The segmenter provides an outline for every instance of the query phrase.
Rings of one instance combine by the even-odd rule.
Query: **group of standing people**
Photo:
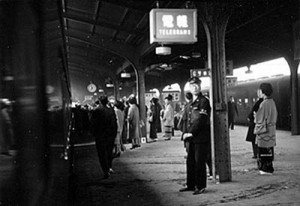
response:
[[[182,139],[186,148],[187,154],[187,158],[186,162],[187,168],[187,187],[180,189],[180,192],[191,191],[196,195],[204,192],[207,185],[207,178],[206,165],[208,165],[210,176],[212,175],[210,128],[210,119],[211,109],[209,99],[201,93],[201,80],[197,77],[193,77],[188,80],[190,87],[190,92],[186,93],[187,104],[185,105],[178,128],[182,131]],[[140,116],[139,109],[135,96],[130,96],[128,100],[129,106],[127,112],[121,102],[117,101],[114,110],[105,95],[99,98],[101,105],[93,111],[91,116],[92,132],[95,137],[99,160],[106,179],[113,172],[112,167],[113,151],[120,155],[122,148],[122,138],[123,129],[126,128],[128,137],[131,141],[133,149],[141,146],[141,139]],[[277,112],[275,103],[272,97],[272,85],[268,83],[262,83],[257,91],[258,99],[248,116],[249,122],[249,128],[246,140],[252,142],[253,154],[253,158],[257,158],[259,173],[263,175],[273,173],[274,148],[276,145],[276,130]],[[161,131],[161,120],[163,122],[166,140],[170,140],[172,135],[172,129],[174,126],[174,111],[171,104],[172,100],[172,96],[170,95],[165,98],[165,108],[163,111],[156,97],[151,100],[149,123],[150,121],[150,138],[155,141],[157,140],[157,132]],[[123,126],[127,124],[128,128]]]
[[[181,119],[180,118],[179,128],[182,132],[182,139],[186,148],[187,154],[187,159],[186,163],[187,167],[186,187],[179,190],[180,192],[193,191],[194,195],[200,194],[204,192],[207,185],[206,164],[207,164],[211,174],[212,173],[210,151],[210,117],[211,109],[209,101],[201,92],[201,81],[198,77],[193,77],[188,80],[190,87],[190,93],[186,93],[187,104],[185,105]],[[272,97],[273,90],[271,84],[267,83],[261,83],[257,92],[259,98],[249,115],[249,129],[246,141],[247,140],[252,142],[254,156],[257,160],[259,174],[263,175],[267,174],[268,175],[274,172],[273,164],[274,156],[274,148],[276,145],[276,130],[277,112],[275,103]],[[237,111],[232,105],[228,105],[233,109]],[[233,129],[232,125],[229,126]]]
[[[132,95],[128,98],[128,102],[129,106],[127,108],[121,101],[117,101],[113,103],[109,101],[106,95],[100,97],[96,107],[91,113],[90,121],[91,125],[91,134],[95,137],[96,147],[100,164],[104,175],[105,180],[107,178],[114,172],[112,168],[112,162],[114,157],[120,157],[121,152],[125,150],[122,139],[123,134],[126,133],[125,135],[131,140],[132,145],[132,149],[136,148],[141,146],[140,136],[141,136],[139,107],[138,107],[136,97]]]
[[[172,104],[173,96],[169,94],[169,95],[164,98],[165,107],[163,110],[162,108],[158,101],[158,98],[155,97],[150,100],[149,122],[150,124],[150,139],[153,141],[157,141],[157,133],[163,132],[162,131],[161,122],[162,122],[164,130],[164,136],[166,141],[171,139],[173,135],[174,131],[174,109]]]

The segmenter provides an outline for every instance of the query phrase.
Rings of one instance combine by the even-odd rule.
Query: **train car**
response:
[[[248,125],[248,116],[254,104],[258,100],[257,94],[257,90],[262,82],[267,82],[272,84],[273,90],[272,96],[276,104],[277,109],[278,113],[277,126],[278,129],[287,130],[291,130],[291,102],[290,75],[276,75],[278,76],[260,78],[243,82],[239,82],[237,85],[228,87],[227,90],[227,97],[233,96],[237,104],[238,112],[239,114],[235,116],[235,123],[238,125]],[[205,95],[209,97],[209,91],[206,89],[201,92]],[[298,91],[298,102],[300,102],[300,91]],[[297,76],[300,78],[300,75]]]
[[[247,117],[250,112],[252,107],[253,107],[254,103],[257,99],[257,92],[256,94],[258,88],[261,83],[266,82],[271,83],[273,87],[273,97],[276,104],[277,109],[278,113],[277,128],[285,130],[291,130],[291,97],[290,80],[290,76],[286,75],[279,75],[281,76],[276,76],[268,78],[262,78],[251,81],[245,82],[240,82],[238,85],[227,88],[228,96],[233,96],[236,101],[239,113],[239,114],[235,119],[236,124],[247,125],[248,123]]]

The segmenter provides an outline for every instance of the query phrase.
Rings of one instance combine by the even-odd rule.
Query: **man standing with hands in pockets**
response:
[[[193,77],[188,80],[190,87],[190,92],[192,93],[193,97],[189,112],[187,115],[188,119],[187,124],[187,133],[183,133],[183,139],[190,138],[190,142],[189,149],[187,157],[187,187],[183,188],[178,191],[182,192],[189,191],[194,191],[194,195],[200,194],[204,192],[206,188],[207,182],[206,163],[208,155],[210,144],[210,115],[211,109],[209,101],[206,97],[202,95],[201,90],[201,80],[197,77]]]

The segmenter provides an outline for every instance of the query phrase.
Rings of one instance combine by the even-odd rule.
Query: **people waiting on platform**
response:
[[[123,98],[122,100],[125,107],[124,108],[124,122],[122,136],[122,141],[124,144],[129,143],[129,139],[128,124],[128,113],[130,105],[129,106],[128,99]]]
[[[274,171],[273,165],[274,155],[274,148],[276,145],[276,127],[277,115],[278,115],[275,103],[272,97],[273,89],[271,83],[262,83],[259,87],[259,91],[260,95],[263,99],[255,115],[255,124],[254,133],[257,134],[256,140],[258,148],[258,158],[257,160],[259,172],[262,175],[271,175]]]
[[[150,128],[150,132],[149,136],[152,141],[157,141],[157,132],[158,124],[160,124],[160,109],[157,103],[158,103],[158,98],[155,98],[155,97],[150,100],[150,107],[149,118]]]
[[[233,96],[230,96],[228,103],[228,127],[232,130],[234,129],[235,119],[235,114],[238,115],[238,110],[237,105],[235,101]]]
[[[113,153],[114,144],[117,133],[117,120],[114,109],[110,105],[107,96],[101,96],[99,99],[102,106],[97,108],[92,112],[91,119],[91,131],[95,138],[96,146],[101,167],[104,174],[104,178],[107,179],[111,173],[113,173],[112,167]]]
[[[194,191],[194,195],[200,194],[204,192],[206,188],[207,184],[207,179],[206,166],[207,160],[210,144],[210,117],[211,109],[209,101],[206,97],[202,95],[201,90],[201,80],[197,77],[193,77],[188,80],[190,84],[190,90],[193,96],[192,101],[190,105],[190,111],[187,116],[188,117],[187,121],[188,123],[187,132],[183,136],[183,140],[190,138],[189,142],[189,146],[187,158],[187,187],[183,188],[178,191],[182,192],[189,191]]]
[[[114,105],[115,113],[116,113],[118,129],[117,130],[117,134],[115,140],[114,153],[114,157],[119,157],[124,150],[125,150],[125,146],[123,144],[122,140],[121,136],[122,137],[124,122],[124,107],[125,107],[123,103],[122,102],[117,100]]]
[[[258,150],[256,142],[256,134],[252,133],[254,132],[255,123],[254,122],[254,118],[255,114],[258,110],[260,105],[263,100],[264,99],[260,97],[260,93],[258,89],[257,91],[257,95],[259,99],[257,100],[252,108],[250,113],[248,115],[248,119],[249,125],[247,134],[246,139],[246,141],[251,142],[252,144],[253,157],[251,158],[256,159],[257,157],[257,150]]]
[[[163,121],[164,129],[165,135],[164,133],[165,140],[171,140],[173,127],[174,127],[174,110],[172,106],[171,105],[173,97],[173,96],[169,94],[164,100],[165,100],[165,108],[162,121]]]
[[[137,101],[135,96],[134,95],[130,95],[128,101],[130,106],[128,112],[128,118],[127,116],[128,126],[129,138],[131,141],[132,146],[131,149],[135,149],[136,148],[141,147],[141,143],[140,134],[141,134],[140,129],[140,114],[139,109],[137,105]]]
[[[157,105],[158,113],[159,116],[158,117],[156,127],[157,125],[157,133],[161,133],[162,131],[162,127],[161,123],[162,125],[161,120],[161,111],[163,111],[161,104],[160,104],[158,100],[156,104]]]

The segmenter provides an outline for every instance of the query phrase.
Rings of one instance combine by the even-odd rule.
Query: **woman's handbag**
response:
[[[152,113],[149,117],[149,123],[152,123],[153,121],[153,117]]]
[[[257,134],[263,134],[267,132],[268,132],[267,127],[267,120],[264,120],[266,121],[262,124],[255,124],[254,132],[252,133]]]

